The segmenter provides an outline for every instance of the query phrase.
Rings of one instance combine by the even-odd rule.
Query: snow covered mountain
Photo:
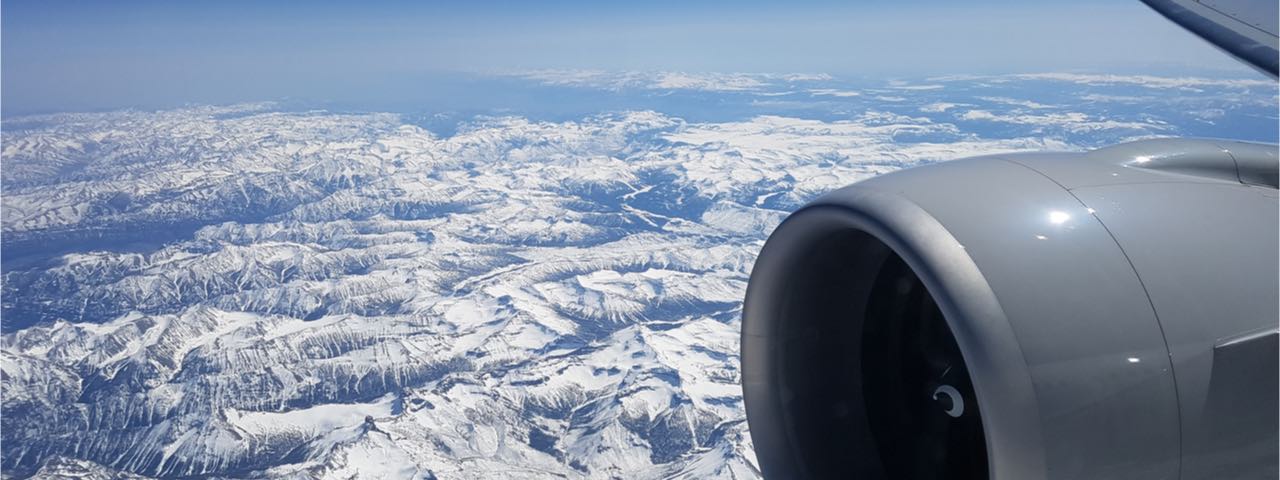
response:
[[[713,123],[640,108],[552,121],[533,114],[470,117],[446,134],[431,133],[400,114],[285,110],[271,104],[5,118],[2,159],[3,312],[0,467],[6,476],[351,478],[752,478],[758,476],[742,406],[737,355],[740,303],[756,251],[785,214],[825,191],[874,175],[925,162],[1016,150],[1076,149],[1115,139],[1198,132],[1205,124],[1128,109],[1136,89],[1187,89],[1197,112],[1234,108],[1240,98],[1274,104],[1272,85],[1096,77],[958,78],[857,90],[822,76],[709,77],[628,75],[536,73],[528,79],[599,96],[639,90],[640,99],[682,89],[760,105],[752,114]],[[1057,82],[1089,91],[1052,106],[1011,96],[1028,82]],[[787,115],[795,105],[768,106],[791,96],[829,108],[826,116]]]

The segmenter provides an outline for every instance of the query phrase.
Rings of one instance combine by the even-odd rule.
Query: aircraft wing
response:
[[[1146,4],[1169,19],[1239,59],[1274,77],[1278,75],[1278,26],[1280,15],[1277,0],[1141,0]]]

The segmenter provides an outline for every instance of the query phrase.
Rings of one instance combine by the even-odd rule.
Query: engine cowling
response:
[[[880,176],[825,195],[791,215],[772,233],[755,264],[745,301],[742,342],[743,387],[749,425],[759,464],[767,478],[1219,478],[1275,475],[1277,466],[1277,244],[1276,146],[1238,142],[1168,139],[1137,142],[1081,153],[1003,155],[945,162]]]

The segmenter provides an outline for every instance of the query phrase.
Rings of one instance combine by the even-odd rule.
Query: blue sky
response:
[[[534,68],[826,73],[867,78],[962,73],[1081,71],[1132,73],[1202,72],[1245,77],[1258,75],[1151,12],[1137,0],[1049,2],[1021,1],[960,2],[920,0],[857,2],[659,1],[635,2],[600,1],[336,2],[168,2],[136,1],[92,2],[50,0],[2,2],[4,112],[93,109],[185,103],[253,101],[295,96],[339,100],[349,92],[383,89],[388,97],[442,72],[494,72]]]

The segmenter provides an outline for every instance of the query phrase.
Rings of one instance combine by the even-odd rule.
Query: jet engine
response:
[[[741,359],[747,417],[760,468],[767,478],[986,478],[1005,479],[1274,478],[1277,473],[1277,409],[1278,235],[1277,146],[1232,141],[1163,139],[1129,143],[1082,153],[1008,154],[937,163],[876,177],[827,194],[792,214],[771,235],[755,263],[745,301]]]

